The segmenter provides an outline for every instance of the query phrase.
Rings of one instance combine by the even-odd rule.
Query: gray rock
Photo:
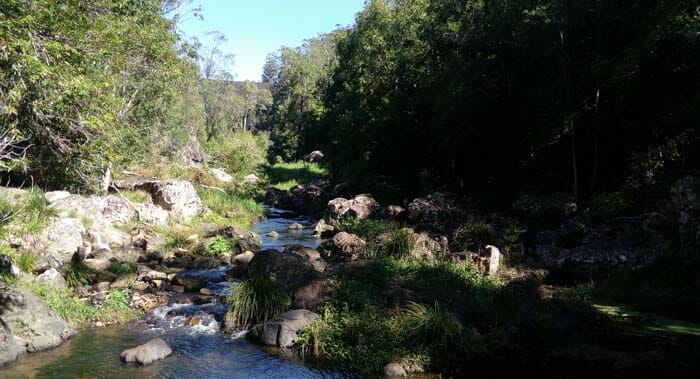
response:
[[[386,378],[391,378],[406,377],[408,376],[406,371],[401,364],[397,363],[389,363],[384,367],[383,372]]]
[[[237,255],[232,258],[232,263],[238,265],[247,266],[253,258],[255,254],[251,251],[247,251],[245,252]]]
[[[243,178],[243,182],[246,184],[256,184],[260,182],[260,179],[254,174],[249,174]]]
[[[42,300],[25,289],[7,286],[0,283],[0,319],[13,334],[18,351],[37,352],[58,346],[77,332],[65,321],[52,312]]]
[[[448,194],[436,193],[423,198],[417,198],[410,203],[406,211],[408,219],[420,229],[429,230],[433,230],[442,232],[447,230],[461,219],[463,212],[459,206],[455,198]]]
[[[83,239],[82,235],[86,232],[81,220],[73,218],[56,218],[52,220],[47,228],[36,236],[29,236],[24,238],[22,244],[24,248],[31,250],[37,253],[38,260],[37,269],[59,268],[64,264],[69,262],[73,255],[79,248],[83,246]]]
[[[495,276],[499,270],[501,254],[500,250],[496,247],[491,245],[487,245],[484,252],[484,256],[487,260],[487,265],[486,274],[489,276]]]
[[[288,226],[289,231],[290,230],[303,230],[303,226],[301,224],[297,223],[294,223]]]
[[[153,198],[154,204],[161,206],[163,209],[168,210],[175,219],[182,222],[188,222],[203,212],[205,208],[193,185],[189,182],[180,180],[173,180],[164,182],[153,182],[151,190],[151,194]]]
[[[169,213],[160,206],[152,204],[135,204],[138,220],[144,223],[156,226],[163,226],[168,224],[169,218]]]
[[[279,233],[275,232],[277,231],[272,231],[268,233],[267,232],[267,236],[271,238],[275,239],[279,238]]]
[[[13,258],[8,255],[4,254],[0,254],[0,273],[4,273],[16,277],[20,274],[20,270]]]
[[[5,323],[0,318],[0,367],[6,364],[13,362],[17,358],[18,354],[17,348],[12,333]]]
[[[331,235],[335,232],[335,228],[331,225],[327,224],[324,219],[322,219],[318,221],[314,227],[314,235],[318,237],[326,237]]]
[[[337,284],[333,280],[327,279],[315,279],[295,290],[292,296],[292,307],[302,309],[307,309],[312,310],[327,302],[331,299],[331,295]]]
[[[291,294],[294,290],[316,278],[318,275],[309,261],[305,258],[299,255],[275,250],[265,250],[255,254],[255,255],[248,265],[246,273],[249,277],[267,277],[274,278],[283,288],[286,292]]]
[[[36,277],[36,282],[43,283],[49,286],[56,288],[62,288],[66,287],[66,282],[63,276],[55,268],[51,268]]]
[[[304,161],[309,162],[319,162],[323,160],[324,156],[325,155],[321,152],[322,151],[316,150],[308,154],[303,157]]]
[[[79,217],[110,224],[115,223],[127,223],[136,219],[136,212],[132,205],[126,200],[120,197],[112,195],[102,196],[94,196],[86,197],[78,195],[71,195],[54,202],[52,206],[66,215],[76,214]]]
[[[351,199],[337,198],[328,202],[327,214],[331,224],[332,224],[346,214],[354,217],[358,219],[367,219],[380,209],[380,206],[378,202],[368,194],[360,194]]]
[[[268,321],[258,324],[252,329],[248,335],[254,340],[267,345],[288,348],[292,347],[296,342],[298,338],[298,333],[318,318],[318,315],[308,310],[300,309],[286,312]]]
[[[367,254],[367,247],[365,241],[356,235],[344,232],[342,232],[337,234],[331,239],[324,241],[320,246],[321,257],[329,261],[343,262],[352,261],[359,259]]]
[[[105,271],[110,267],[111,263],[110,261],[101,259],[86,259],[82,262],[89,268],[98,271]]]
[[[253,232],[248,232],[238,236],[238,242],[237,247],[240,252],[251,251],[255,252],[261,250],[262,246],[262,240],[260,236]]]
[[[70,192],[64,191],[53,191],[51,192],[45,192],[44,196],[46,200],[49,204],[52,204],[56,202],[67,198],[71,196]]]
[[[163,359],[172,354],[172,350],[162,338],[156,338],[142,345],[123,351],[121,355],[121,359],[128,363],[137,363],[147,365],[155,361]]]
[[[225,183],[229,183],[233,181],[233,177],[227,173],[226,173],[224,169],[220,168],[210,168],[210,171],[215,178],[220,182]]]
[[[319,251],[302,245],[289,245],[285,247],[285,252],[291,253],[302,257],[307,260],[316,271],[320,272],[324,272],[328,264],[322,259]]]

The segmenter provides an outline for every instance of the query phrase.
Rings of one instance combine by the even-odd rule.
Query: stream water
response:
[[[0,369],[0,378],[220,378],[325,378],[344,377],[341,373],[315,370],[289,356],[284,357],[252,344],[241,334],[233,336],[223,334],[220,330],[220,322],[226,306],[216,303],[203,305],[174,303],[157,309],[152,313],[130,324],[84,331],[59,347],[46,352],[22,355],[13,365]],[[312,237],[310,228],[298,231],[287,230],[290,224],[299,223],[307,227],[312,224],[312,220],[282,210],[270,208],[266,210],[268,217],[254,226],[252,230],[262,236],[263,248],[282,250],[286,244],[300,244],[314,248],[320,242]],[[123,364],[119,358],[122,351],[157,337],[163,338],[173,350],[174,355],[145,367]],[[224,292],[228,284],[215,279],[207,286],[216,293]],[[191,326],[186,322],[188,315],[198,314],[202,320],[199,325]],[[280,234],[275,240],[265,235],[272,230]],[[218,270],[210,270],[212,278],[220,277]]]

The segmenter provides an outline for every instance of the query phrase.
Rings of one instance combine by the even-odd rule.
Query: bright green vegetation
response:
[[[128,200],[133,203],[146,203],[151,200],[151,196],[148,192],[140,190],[128,190],[124,191],[120,191],[121,195]]]
[[[222,167],[240,183],[244,176],[258,172],[266,162],[267,152],[269,145],[269,140],[266,134],[260,134],[256,135],[248,131],[239,131],[241,132],[223,134],[215,140],[209,141],[205,146],[211,157],[212,161],[209,163],[211,167]]]
[[[171,249],[185,248],[189,246],[188,238],[193,235],[193,231],[189,229],[185,228],[173,228],[165,231],[166,243],[164,248],[173,250]]]
[[[211,242],[210,246],[207,247],[203,252],[205,255],[214,256],[229,254],[232,252],[232,241],[226,237],[220,236],[216,236]]]
[[[230,296],[228,298],[229,309],[226,322],[229,327],[239,327],[252,325],[259,321],[268,320],[277,315],[287,310],[290,304],[289,296],[283,291],[275,281],[269,278],[259,277],[255,277],[246,281],[238,283],[232,288]]]
[[[45,228],[51,218],[57,215],[57,211],[50,207],[44,196],[43,191],[34,187],[24,192],[13,195],[11,193],[3,196],[0,200],[0,238],[5,236],[10,232],[16,235],[20,236],[39,232]]]
[[[596,308],[602,312],[609,315],[614,319],[620,320],[621,322],[629,324],[629,332],[634,334],[645,335],[650,334],[654,336],[664,336],[670,334],[679,334],[700,337],[700,324],[668,318],[652,314],[639,312],[620,305],[595,305]]]
[[[79,328],[86,327],[96,322],[111,323],[124,323],[133,319],[139,315],[138,311],[132,309],[128,307],[129,290],[125,290],[111,289],[106,300],[101,306],[94,306],[87,304],[78,298],[71,290],[62,288],[54,288],[42,284],[21,282],[21,285],[27,288],[45,301],[49,308],[66,320],[73,326]]]
[[[77,259],[73,259],[67,266],[64,275],[66,281],[69,286],[73,287],[77,287],[83,285],[90,284],[96,276],[96,272],[85,265],[81,260]]]
[[[131,262],[113,262],[107,270],[113,273],[119,277],[122,277],[127,275],[136,273],[138,268],[138,264]]]
[[[278,163],[265,167],[265,173],[269,180],[271,187],[283,190],[287,190],[296,185],[311,182],[317,179],[322,178],[328,174],[328,170],[317,163],[311,163],[300,161],[289,163]]]
[[[198,193],[204,203],[212,210],[213,214],[208,216],[203,216],[201,221],[210,222],[226,225],[233,225],[241,227],[248,227],[255,222],[263,215],[264,209],[254,198],[244,194],[238,194],[227,191],[226,193],[216,190],[204,188],[199,188]]]

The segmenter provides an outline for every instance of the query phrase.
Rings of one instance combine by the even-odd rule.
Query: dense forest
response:
[[[444,377],[533,375],[544,377],[698,377],[700,348],[700,10],[698,0],[367,0],[350,24],[268,53],[258,81],[240,81],[225,33],[210,30],[197,37],[183,33],[185,19],[206,23],[203,4],[190,0],[0,0],[0,377],[32,377],[185,377],[354,377],[367,375]],[[64,342],[71,347],[42,354]]]

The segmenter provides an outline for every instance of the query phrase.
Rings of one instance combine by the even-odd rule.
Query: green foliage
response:
[[[108,271],[113,273],[119,277],[122,277],[127,275],[136,273],[138,269],[138,264],[131,262],[114,262],[109,265]]]
[[[205,147],[212,159],[210,165],[223,167],[229,174],[240,180],[245,176],[259,171],[266,162],[267,150],[269,146],[269,139],[265,133],[254,134],[248,131],[237,131],[237,132],[222,134],[217,139],[208,141]]]
[[[210,246],[205,249],[204,254],[211,256],[216,256],[220,255],[229,254],[232,252],[232,241],[226,237],[220,236],[216,236],[211,242]]]
[[[77,259],[73,259],[67,266],[64,276],[67,283],[72,287],[78,287],[82,285],[90,284],[94,279],[96,275],[96,272],[85,265],[81,260]]]
[[[36,283],[22,282],[21,285],[26,287],[46,302],[50,309],[69,322],[72,326],[80,328],[86,327],[95,322],[110,323],[125,323],[137,317],[141,313],[128,307],[129,290],[125,289],[121,290],[117,289],[113,289],[109,291],[107,299],[102,306],[92,306],[83,302],[68,289],[62,288],[55,288],[44,284]]]
[[[166,231],[166,241],[165,248],[170,250],[175,249],[182,248],[186,248],[189,244],[188,238],[192,235],[192,231],[190,229],[182,228],[178,228],[176,229],[170,229]]]
[[[455,244],[461,249],[473,252],[478,252],[488,244],[493,244],[496,240],[496,233],[492,225],[478,221],[471,221],[462,225],[457,231],[455,235]]]
[[[148,192],[141,190],[126,190],[119,193],[132,203],[147,203],[151,201],[151,196]]]
[[[594,222],[598,222],[607,221],[611,219],[633,215],[639,210],[638,199],[632,192],[625,191],[610,193],[602,193],[595,196],[587,202],[587,208],[584,215]]]
[[[299,184],[308,183],[324,177],[328,174],[328,170],[317,163],[311,163],[300,161],[288,163],[278,162],[273,165],[265,166],[265,173],[269,180],[270,186],[282,190],[288,190],[292,187]]]
[[[247,281],[241,282],[234,286],[228,299],[229,311],[226,316],[227,318],[226,323],[232,327],[240,327],[252,325],[259,321],[270,319],[286,310],[290,306],[290,301],[289,297],[274,280],[264,277],[254,277]]]
[[[389,231],[389,232],[379,237],[380,241],[376,243],[376,250],[375,255],[379,257],[391,257],[399,259],[402,259],[411,257],[413,253],[413,247],[415,243],[415,239],[413,233],[408,229],[400,229],[396,228]]]
[[[461,349],[466,342],[466,332],[464,327],[454,314],[447,310],[443,307],[436,303],[433,307],[427,307],[423,304],[411,303],[406,307],[407,317],[406,322],[411,340],[422,348],[431,348],[446,351],[449,349]]]
[[[204,220],[218,224],[227,225],[234,225],[242,227],[248,227],[262,216],[264,212],[264,207],[254,199],[244,194],[240,195],[227,191],[225,194],[220,191],[204,188],[199,188],[198,193],[204,204],[212,210],[213,215],[209,216],[204,216]]]

